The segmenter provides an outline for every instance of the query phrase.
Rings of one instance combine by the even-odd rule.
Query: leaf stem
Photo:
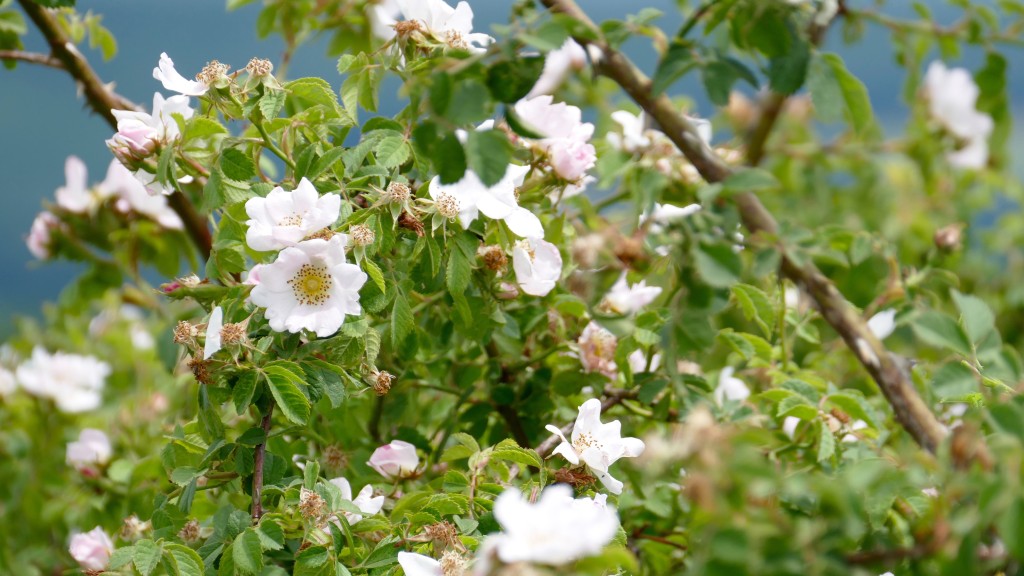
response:
[[[262,498],[264,469],[266,446],[266,441],[255,447],[253,480],[252,491],[252,517],[254,522],[258,522],[263,515]],[[274,406],[272,401],[261,421],[261,426],[265,433],[268,438],[269,434]]]

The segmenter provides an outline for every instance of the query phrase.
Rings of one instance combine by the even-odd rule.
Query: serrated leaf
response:
[[[469,261],[461,251],[456,249],[450,252],[447,268],[446,277],[446,284],[450,293],[457,294],[463,294],[467,288],[469,284],[471,276],[471,265]]]
[[[259,538],[263,550],[279,550],[284,547],[285,539],[284,533],[279,524],[269,520],[263,520],[255,530]]]
[[[823,463],[831,459],[835,453],[835,438],[828,425],[824,420],[819,420],[819,437],[817,453],[817,462]]]
[[[927,311],[914,318],[911,324],[914,332],[921,340],[930,345],[951,350],[966,357],[972,357],[972,347],[966,335],[957,322],[947,315],[937,311]]]
[[[732,291],[746,318],[755,322],[762,331],[766,337],[771,337],[772,331],[776,318],[775,308],[766,294],[757,287],[746,284],[738,284],[732,287]]]
[[[512,148],[503,130],[493,130],[470,131],[464,148],[468,166],[480,179],[485,186],[493,186],[503,179],[508,169],[512,154]]]
[[[265,91],[260,100],[258,105],[261,113],[265,120],[272,120],[276,118],[284,106],[287,94],[285,91],[265,87]]]
[[[878,423],[875,419],[866,401],[863,397],[853,393],[841,392],[830,394],[826,400],[844,412],[857,420],[862,420],[874,429],[879,429]]]
[[[501,442],[492,449],[490,455],[491,459],[507,460],[534,467],[542,468],[543,464],[541,458],[535,451],[522,448],[515,441],[510,439],[506,439]]]
[[[172,543],[163,543],[165,557],[169,560],[173,576],[202,576],[204,572],[204,564],[202,559],[196,551],[180,544]]]
[[[373,262],[369,260],[364,260],[363,263],[367,274],[383,293],[387,290],[383,273],[379,267]]]
[[[401,136],[388,136],[383,139],[375,146],[374,153],[379,165],[388,168],[395,168],[406,162],[410,155],[411,150],[405,138]]]
[[[197,115],[189,119],[184,137],[186,140],[200,138],[206,138],[210,136],[219,135],[228,133],[227,129],[217,121],[206,117]]]
[[[739,255],[734,252],[731,246],[720,244],[700,244],[694,250],[694,255],[698,272],[708,285],[718,288],[727,288],[739,281],[743,266]]]
[[[236,570],[244,574],[253,575],[259,574],[263,567],[263,559],[262,548],[259,536],[253,528],[249,528],[237,536],[232,544],[232,557]]]
[[[391,324],[391,336],[392,344],[395,348],[399,348],[401,344],[405,339],[413,330],[415,326],[415,320],[412,314],[412,311],[404,294],[400,293],[396,297],[392,311]]]
[[[334,110],[338,104],[337,97],[333,89],[328,82],[320,78],[312,77],[300,78],[286,83],[283,87],[295,97],[308,103],[322,105]]]
[[[310,413],[310,405],[309,401],[296,384],[294,379],[299,377],[290,371],[278,366],[269,366],[264,369],[268,386],[275,401],[287,419],[296,424],[304,425],[308,420]]]
[[[159,565],[163,552],[162,546],[148,539],[143,539],[135,543],[132,560],[137,571],[143,576],[149,576],[156,568]]]
[[[969,339],[976,346],[980,345],[995,329],[995,317],[990,307],[981,299],[971,295],[965,295],[953,289],[952,295],[960,314],[960,321]]]
[[[222,151],[220,158],[219,164],[224,176],[230,179],[238,181],[245,181],[250,179],[255,176],[255,167],[251,159],[245,154],[239,150],[234,148],[229,148]]]

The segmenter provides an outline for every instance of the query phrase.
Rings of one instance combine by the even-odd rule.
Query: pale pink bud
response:
[[[389,444],[379,447],[373,453],[368,463],[373,469],[389,479],[411,477],[415,472],[420,462],[415,447],[410,443],[399,440],[394,440]]]

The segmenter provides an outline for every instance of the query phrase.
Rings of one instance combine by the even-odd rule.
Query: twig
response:
[[[795,260],[787,252],[786,247],[779,243],[783,274],[805,289],[817,302],[824,318],[840,335],[854,354],[875,380],[891,406],[898,421],[922,447],[934,453],[947,433],[915,390],[908,374],[896,361],[867,327],[866,323],[829,280],[807,259]],[[602,39],[600,30],[573,0],[540,0],[551,10],[570,16],[588,28],[590,34],[577,34],[575,40],[582,45],[594,45],[602,51],[604,58],[597,64],[598,72],[612,79],[656,121],[707,182],[721,182],[733,174],[733,169],[716,156],[702,141],[694,128],[665,95],[655,97],[652,93],[650,80],[628,59]],[[733,196],[744,225],[749,231],[769,239],[778,237],[778,224],[754,193],[742,193]]]
[[[252,491],[252,517],[255,523],[263,516],[262,497],[264,466],[266,446],[266,440],[255,447],[253,480]],[[265,433],[265,437],[269,437],[269,433],[274,405],[271,401],[266,414],[262,417],[261,426]]]
[[[0,60],[15,61],[21,61],[46,66],[58,69],[65,69],[64,64],[58,59],[49,55],[16,50],[0,50]]]
[[[78,84],[90,107],[98,114],[116,131],[117,121],[111,110],[139,110],[138,106],[115,92],[103,83],[84,57],[62,31],[46,9],[37,4],[32,0],[18,0],[19,4],[47,40],[52,53],[49,58],[56,60]],[[212,241],[205,218],[196,211],[190,200],[179,191],[175,191],[169,198],[170,205],[184,222],[190,237],[204,258],[208,258],[211,250]]]

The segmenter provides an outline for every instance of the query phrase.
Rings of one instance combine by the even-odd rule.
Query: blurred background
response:
[[[8,279],[0,283],[0,339],[10,332],[13,315],[38,315],[42,302],[52,301],[77,273],[76,265],[65,263],[37,264],[23,243],[35,215],[64,181],[64,160],[69,154],[82,158],[89,167],[90,182],[102,181],[111,157],[103,142],[112,134],[105,122],[85,109],[68,75],[58,70],[22,64],[15,71],[0,70],[0,188],[4,206],[0,214],[0,278]],[[76,9],[103,15],[103,24],[116,36],[119,50],[115,58],[105,63],[96,50],[86,54],[104,80],[115,83],[117,91],[148,109],[156,91],[163,88],[151,75],[161,52],[168,52],[183,75],[190,76],[213,58],[239,69],[254,55],[277,60],[284,48],[279,36],[260,41],[255,31],[261,3],[257,2],[229,12],[223,2],[208,0],[79,0]],[[901,98],[904,74],[894,61],[888,31],[872,25],[863,40],[852,46],[844,46],[839,29],[831,32],[825,47],[842,55],[851,71],[866,83],[878,118],[889,133],[899,134],[908,112]],[[662,29],[676,30],[682,20],[675,0],[652,0],[632,3],[603,0],[580,0],[580,4],[597,20],[622,17],[646,7],[663,10]],[[326,56],[327,38],[319,38],[300,47],[288,71],[288,77],[319,76],[340,86],[335,57]],[[507,21],[512,0],[472,0],[476,29],[482,32]],[[1017,117],[1024,112],[1024,74],[1020,70],[1024,48],[1008,49],[1010,96]],[[670,89],[693,99],[701,116],[713,113],[695,74]],[[635,40],[626,50],[649,72],[654,68],[655,54],[648,44]],[[927,0],[938,24],[954,22],[959,11],[942,0]],[[965,53],[952,64],[977,69],[984,55],[979,51]],[[900,1],[886,5],[886,12],[896,16],[914,17],[910,2]],[[26,40],[26,50],[46,52],[42,37],[30,32]],[[1010,149],[1024,149],[1024,131],[1017,125]],[[382,101],[381,114],[397,112],[397,103]],[[1016,165],[1024,173],[1024,162]]]

